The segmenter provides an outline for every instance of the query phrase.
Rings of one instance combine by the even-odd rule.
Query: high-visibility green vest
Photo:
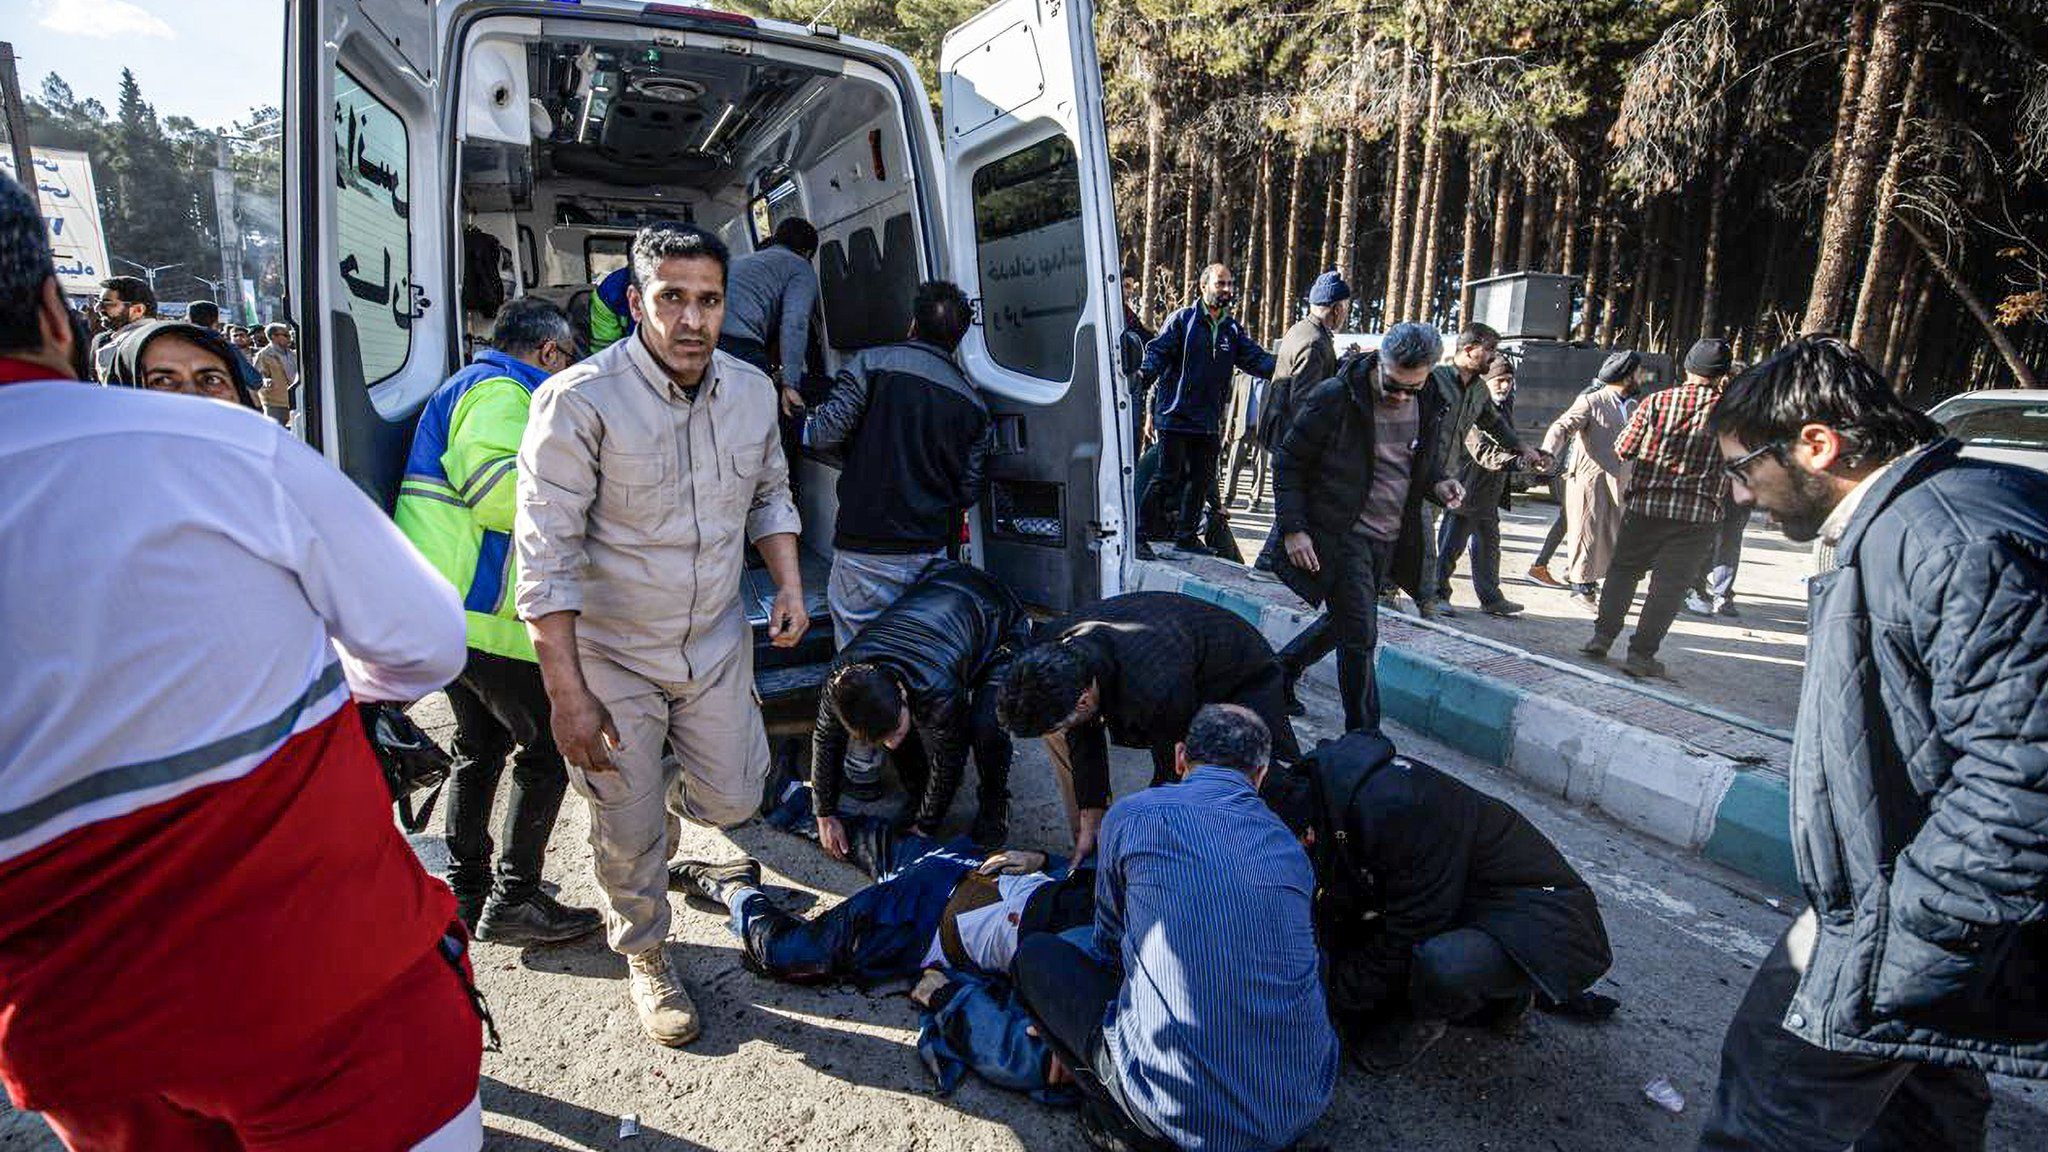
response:
[[[430,563],[452,583],[464,600],[469,646],[506,657],[536,661],[533,645],[515,610],[512,593],[516,580],[516,559],[510,538],[516,506],[516,455],[529,413],[532,390],[548,377],[544,370],[494,350],[487,350],[449,380],[428,400],[416,429],[395,512],[396,523]]]

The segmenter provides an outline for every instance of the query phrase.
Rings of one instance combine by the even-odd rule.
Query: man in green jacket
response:
[[[1451,360],[1435,369],[1432,380],[1446,398],[1447,409],[1437,428],[1436,453],[1449,475],[1458,475],[1470,460],[1465,439],[1475,427],[1498,445],[1515,454],[1524,468],[1533,471],[1548,470],[1548,454],[1525,446],[1495,405],[1481,373],[1499,349],[1500,333],[1489,325],[1473,322],[1460,331]],[[1432,575],[1437,569],[1438,512],[1434,506],[1425,505],[1424,572]],[[1419,613],[1425,618],[1456,615],[1446,602],[1418,603]]]
[[[395,514],[398,526],[464,598],[469,650],[465,670],[446,690],[457,723],[446,814],[449,878],[462,920],[478,939],[520,947],[573,939],[597,930],[603,922],[595,910],[562,906],[540,888],[543,857],[567,788],[565,763],[552,738],[548,700],[531,641],[513,606],[514,558],[510,535],[515,513],[516,459],[535,387],[574,361],[575,335],[567,316],[546,300],[528,296],[506,304],[495,321],[491,347],[447,381],[427,402],[416,430]],[[503,827],[505,843],[493,878],[489,820],[501,773],[516,743],[509,808]]]

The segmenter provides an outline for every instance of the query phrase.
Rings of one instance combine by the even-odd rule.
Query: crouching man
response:
[[[1096,1148],[1274,1149],[1288,1146],[1321,1115],[1331,1096],[1339,1051],[1327,1012],[1311,916],[1316,877],[1301,845],[1258,796],[1271,751],[1266,726],[1249,708],[1211,704],[1198,711],[1175,757],[1180,784],[1131,795],[1111,809],[1102,829],[1092,950],[1053,934],[1029,934],[1020,945],[1013,969],[1021,999],[1084,1094],[1083,1132]]]
[[[938,832],[961,782],[969,750],[973,750],[978,778],[978,804],[971,839],[988,848],[1000,847],[1007,835],[1008,777],[1012,756],[1011,739],[996,720],[996,683],[1012,652],[1029,640],[1031,621],[1015,595],[995,578],[971,566],[939,558],[928,563],[911,587],[840,650],[820,699],[813,739],[813,801],[819,841],[835,858],[848,859],[850,839],[837,810],[850,740],[890,750],[908,795],[902,820],[923,837]]]
[[[1442,1037],[1448,1023],[1512,1025],[1535,998],[1568,1014],[1599,1016],[1612,1011],[1613,1003],[1586,991],[1611,966],[1611,952],[1594,895],[1552,842],[1512,807],[1418,761],[1397,755],[1383,735],[1355,733],[1319,748],[1268,790],[1268,801],[1311,847],[1320,886],[1316,919],[1326,953],[1332,1013],[1352,1035],[1354,1057],[1371,1072],[1386,1073],[1408,1065]]]

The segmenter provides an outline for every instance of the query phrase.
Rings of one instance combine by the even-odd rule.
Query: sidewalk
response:
[[[1694,851],[1783,894],[1797,890],[1789,838],[1786,776],[1804,652],[1804,551],[1758,524],[1748,534],[1738,588],[1739,620],[1682,615],[1661,652],[1675,679],[1638,683],[1576,653],[1592,622],[1560,592],[1516,578],[1503,579],[1507,594],[1528,607],[1523,616],[1504,620],[1479,615],[1465,575],[1454,580],[1455,619],[1439,622],[1418,621],[1408,610],[1382,612],[1378,666],[1383,710],[1388,718],[1672,845]],[[1224,560],[1190,557],[1137,564],[1137,588],[1180,591],[1223,604],[1258,625],[1277,648],[1314,615],[1279,583]],[[1524,573],[1556,510],[1546,502],[1520,501],[1504,520],[1504,573]],[[1255,557],[1271,522],[1269,500],[1263,513],[1235,512],[1232,528],[1248,561]],[[1327,660],[1307,674],[1309,683],[1334,687],[1334,662]]]

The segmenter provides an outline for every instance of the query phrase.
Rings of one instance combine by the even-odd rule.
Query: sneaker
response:
[[[1364,1031],[1352,1045],[1353,1056],[1364,1069],[1376,1075],[1389,1074],[1411,1065],[1444,1036],[1447,1027],[1444,1021],[1415,1020],[1404,1017],[1380,1022]]]
[[[1506,599],[1501,599],[1481,606],[1481,611],[1490,616],[1505,618],[1517,615],[1525,610],[1525,605]]]
[[[1652,678],[1669,679],[1667,669],[1660,661],[1651,656],[1631,652],[1626,656],[1622,669],[1625,674],[1638,679],[1647,679]]]
[[[729,891],[737,887],[759,887],[761,880],[760,864],[749,856],[722,863],[679,859],[668,866],[668,889],[705,899],[715,904],[724,905]]]
[[[1527,569],[1527,578],[1534,583],[1542,586],[1561,589],[1569,587],[1566,583],[1556,578],[1546,564],[1534,564]]]
[[[1597,596],[1591,593],[1583,592],[1574,592],[1569,598],[1572,604],[1589,615],[1597,618],[1599,614],[1599,602]]]
[[[1713,606],[1715,615],[1730,618],[1739,618],[1741,614],[1731,599],[1726,597],[1716,598]]]
[[[478,921],[476,935],[478,940],[515,948],[523,948],[572,941],[603,928],[603,916],[594,909],[563,905],[545,892],[536,889],[523,897],[509,902],[494,895],[487,901]]]
[[[1695,615],[1706,617],[1711,617],[1714,613],[1714,607],[1709,598],[1696,591],[1687,590],[1684,597],[1684,606],[1685,610]]]
[[[1009,802],[1007,797],[982,799],[978,805],[976,816],[970,828],[970,839],[980,848],[991,851],[1002,848],[1008,839],[1009,831],[1008,818]]]
[[[1583,644],[1578,650],[1580,654],[1594,660],[1606,660],[1612,641],[1605,641],[1596,637]]]
[[[628,957],[629,977],[629,997],[638,1015],[645,1034],[657,1043],[669,1047],[681,1047],[696,1038],[701,1030],[698,1013],[663,944]]]
[[[457,901],[457,917],[472,939],[476,939],[480,919],[488,898],[488,893],[468,893],[459,890],[454,893]]]

